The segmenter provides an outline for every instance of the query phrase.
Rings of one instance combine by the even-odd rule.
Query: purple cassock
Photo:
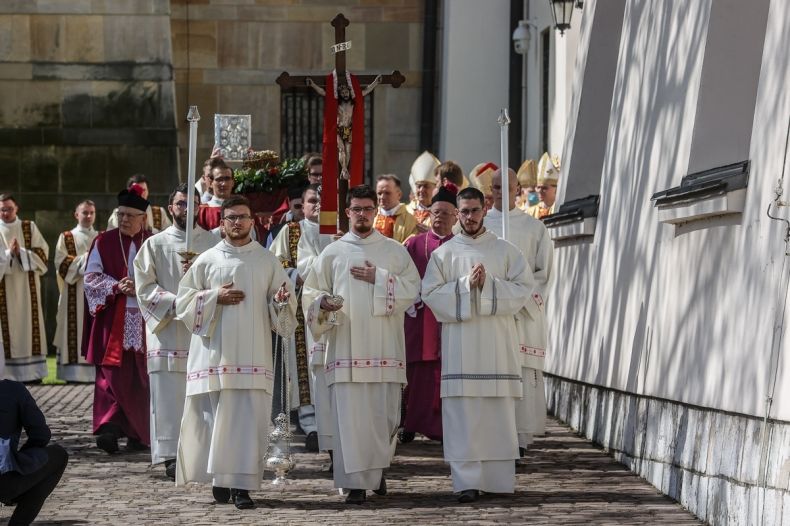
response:
[[[148,234],[145,230],[134,236],[122,235],[118,229],[112,229],[98,235],[91,246],[84,281],[86,312],[91,314],[84,317],[82,351],[88,362],[96,365],[96,375],[93,410],[93,432],[97,433],[103,424],[116,424],[124,435],[146,445],[150,444],[149,425],[149,385],[146,362],[146,354],[143,318],[134,298],[126,296],[118,290],[118,283],[122,278],[130,275],[128,267]]]
[[[441,325],[427,306],[421,302],[415,305],[416,314],[413,318],[408,312],[404,318],[408,385],[404,395],[406,399],[406,414],[404,422],[404,431],[420,433],[433,440],[442,440],[442,417],[440,392],[441,366]],[[453,238],[452,234],[442,238],[431,231],[411,237],[404,244],[415,264],[421,277],[424,277],[431,253],[444,243]]]

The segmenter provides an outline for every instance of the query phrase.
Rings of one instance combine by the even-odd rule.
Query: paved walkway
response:
[[[449,469],[442,459],[441,444],[421,439],[399,448],[393,465],[387,474],[389,494],[385,497],[369,496],[366,505],[347,507],[334,489],[330,474],[320,470],[328,460],[327,455],[306,453],[300,443],[295,447],[298,466],[292,476],[293,482],[282,490],[264,482],[262,491],[251,493],[258,503],[258,509],[241,512],[231,505],[214,505],[209,487],[196,485],[177,489],[165,476],[162,466],[150,467],[148,454],[122,453],[110,456],[96,449],[90,431],[92,386],[72,385],[64,386],[36,386],[31,388],[53,431],[53,439],[70,451],[70,463],[62,481],[45,505],[36,524],[188,524],[194,526],[209,524],[404,524],[456,524],[464,522],[479,524],[700,524],[694,517],[556,420],[549,420],[547,436],[537,440],[524,465],[517,468],[517,494],[509,496],[485,496],[472,505],[460,505],[452,495]],[[0,521],[5,521],[10,514],[9,508],[0,508]]]

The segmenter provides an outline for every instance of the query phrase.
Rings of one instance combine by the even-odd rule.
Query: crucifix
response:
[[[397,89],[406,79],[397,69],[389,75],[353,75],[346,71],[345,51],[351,48],[351,41],[345,41],[345,28],[350,24],[343,14],[339,14],[330,22],[335,31],[335,44],[331,47],[335,57],[335,70],[324,78],[313,78],[309,76],[291,76],[285,71],[275,80],[282,89],[313,89],[324,98],[323,157],[323,169],[321,199],[320,228],[321,233],[333,234],[339,231],[348,232],[348,219],[344,213],[346,197],[349,186],[355,186],[363,183],[364,151],[364,97],[380,84],[389,84]]]

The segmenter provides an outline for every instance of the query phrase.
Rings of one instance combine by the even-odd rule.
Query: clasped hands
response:
[[[471,271],[469,275],[470,287],[473,288],[478,288],[482,289],[484,285],[486,277],[486,272],[485,268],[482,263],[478,263],[473,266]]]
[[[117,283],[118,290],[123,294],[130,297],[135,295],[135,287],[134,280],[129,277],[124,277]]]

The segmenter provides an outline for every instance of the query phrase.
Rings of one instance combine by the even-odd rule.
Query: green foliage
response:
[[[281,162],[268,162],[256,167],[247,166],[234,170],[234,193],[242,194],[256,192],[270,193],[276,190],[297,186],[307,181],[307,172],[304,160],[298,159],[287,159]]]

